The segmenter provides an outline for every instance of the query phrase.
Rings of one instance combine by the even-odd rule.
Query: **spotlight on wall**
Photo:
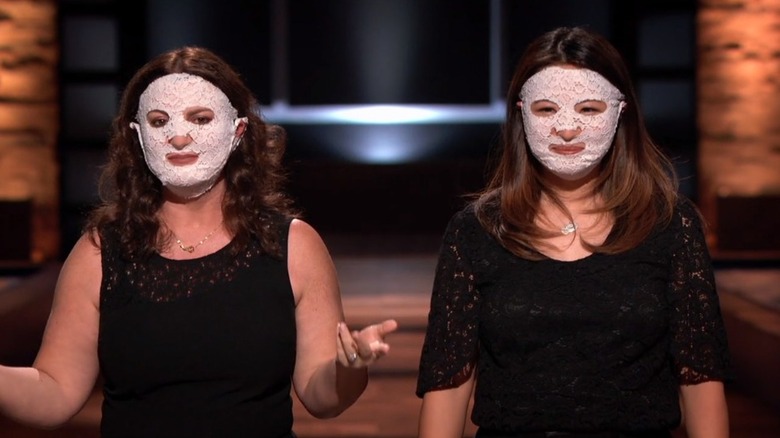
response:
[[[500,123],[504,117],[505,105],[503,101],[498,100],[490,104],[478,105],[332,105],[306,106],[291,106],[284,102],[277,102],[261,108],[262,116],[271,123],[288,124],[389,124],[472,123]]]
[[[353,108],[335,109],[331,112],[331,116],[340,122],[363,124],[361,123],[376,124],[419,123],[429,122],[437,118],[439,112],[431,108],[394,105],[368,105]]]
[[[365,125],[357,129],[351,129],[349,135],[342,135],[336,132],[331,136],[323,136],[323,145],[349,161],[370,164],[395,164],[412,162],[434,156],[439,149],[446,146],[446,132],[431,130],[422,126],[406,125],[386,125]]]

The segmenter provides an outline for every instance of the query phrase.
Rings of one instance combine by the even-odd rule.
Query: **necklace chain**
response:
[[[198,242],[196,244],[192,245],[185,246],[179,238],[171,230],[171,232],[176,240],[174,241],[179,245],[180,249],[188,253],[193,253],[195,250],[197,248],[203,244],[222,226],[221,222],[219,225]]]

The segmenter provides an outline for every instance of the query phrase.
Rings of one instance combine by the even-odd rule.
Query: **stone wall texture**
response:
[[[780,195],[780,0],[700,0],[697,19],[698,61],[697,71],[699,143],[698,164],[699,171],[700,203],[706,218],[717,227],[718,216],[726,213],[717,211],[719,197],[731,196],[768,198],[774,204]],[[772,220],[779,225],[778,218],[758,218],[762,220]],[[745,223],[746,230],[752,224]]]
[[[57,36],[57,0],[0,0],[0,200],[31,200],[33,205],[31,262],[41,262],[57,257],[59,249],[59,170],[57,162],[57,141],[59,125],[58,92],[57,78],[59,55]]]

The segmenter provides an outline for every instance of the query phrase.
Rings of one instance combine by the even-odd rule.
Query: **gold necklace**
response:
[[[179,238],[175,234],[171,229],[171,231],[176,242],[180,248],[182,250],[189,253],[193,253],[195,250],[197,248],[203,244],[221,227],[222,223],[220,223],[216,228],[209,233],[197,243],[195,245],[191,245],[185,246]]]

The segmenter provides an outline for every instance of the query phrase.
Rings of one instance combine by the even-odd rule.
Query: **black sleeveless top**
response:
[[[104,230],[102,237],[102,273],[98,351],[102,376],[104,380],[101,432],[103,438],[130,437],[291,437],[292,422],[291,377],[294,369],[296,350],[295,304],[287,269],[287,237],[290,221],[278,224],[279,240],[284,255],[280,260],[263,253],[255,240],[237,255],[230,253],[235,241],[215,253],[193,260],[175,261],[156,255],[142,261],[132,262],[122,259],[116,230]]]
[[[679,386],[727,378],[729,371],[727,342],[710,260],[699,218],[691,202],[683,199],[677,206],[672,223],[658,229],[635,249],[617,255],[594,254],[578,261],[525,260],[511,254],[481,227],[471,207],[454,215],[445,234],[435,280],[427,332],[422,353],[417,394],[459,386],[475,371],[477,375],[472,421],[481,428],[506,432],[560,431],[581,432],[599,431],[632,432],[668,431],[680,424]]]

